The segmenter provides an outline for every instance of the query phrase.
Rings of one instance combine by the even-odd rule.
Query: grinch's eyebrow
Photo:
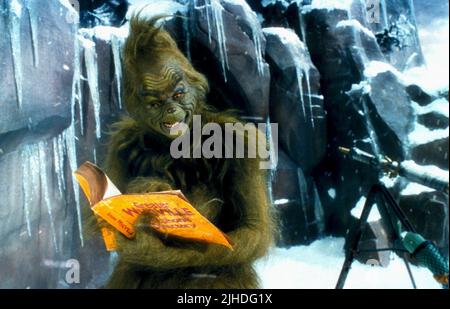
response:
[[[151,91],[155,89],[162,89],[168,87],[175,87],[182,79],[182,75],[178,69],[168,66],[166,66],[159,75],[155,76],[147,73],[143,75],[143,85],[145,89]]]

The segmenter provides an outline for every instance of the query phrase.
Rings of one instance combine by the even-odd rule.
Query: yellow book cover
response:
[[[232,250],[232,245],[228,237],[214,225],[199,213],[179,190],[139,194],[122,194],[102,170],[92,162],[84,162],[74,174],[98,219],[108,222],[110,226],[104,227],[101,230],[107,250],[112,251],[116,250],[114,228],[130,239],[136,235],[134,225],[139,216],[143,213],[150,214],[149,224],[155,231],[170,236],[222,245]]]

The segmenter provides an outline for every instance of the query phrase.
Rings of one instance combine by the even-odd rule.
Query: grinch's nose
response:
[[[172,114],[176,111],[176,108],[172,107],[170,107],[167,109],[167,113]]]

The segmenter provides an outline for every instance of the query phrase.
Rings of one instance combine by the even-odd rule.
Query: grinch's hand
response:
[[[164,250],[165,245],[160,238],[160,236],[155,233],[150,226],[150,222],[153,216],[149,214],[142,214],[135,224],[135,238],[130,239],[118,232],[116,236],[117,242],[117,249],[121,258],[132,263],[142,264],[142,262],[146,260],[145,264],[154,262],[157,257],[157,253],[162,250]]]

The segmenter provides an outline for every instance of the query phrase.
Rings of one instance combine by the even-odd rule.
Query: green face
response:
[[[166,65],[160,70],[158,74],[146,73],[142,73],[142,83],[138,91],[139,101],[140,101],[138,115],[141,122],[157,133],[172,139],[184,133],[186,128],[191,124],[195,103],[194,89],[189,86],[182,71],[175,65]]]

